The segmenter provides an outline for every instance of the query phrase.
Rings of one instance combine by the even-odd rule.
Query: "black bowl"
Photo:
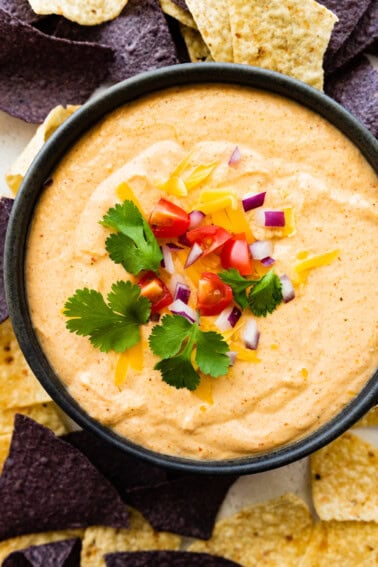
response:
[[[60,407],[77,423],[120,449],[159,465],[193,473],[243,474],[261,472],[285,465],[306,456],[330,442],[346,430],[378,401],[378,372],[376,372],[358,395],[335,417],[313,433],[301,439],[263,454],[253,455],[243,458],[215,461],[200,461],[166,455],[151,451],[133,443],[91,418],[70,395],[51,367],[39,343],[30,318],[26,293],[24,268],[26,245],[31,219],[42,188],[52,171],[72,144],[106,114],[123,104],[150,93],[174,86],[202,83],[216,83],[233,84],[256,88],[282,95],[311,109],[325,118],[347,136],[362,153],[374,169],[378,172],[378,143],[352,116],[330,98],[303,83],[274,72],[232,64],[188,64],[163,69],[141,75],[116,85],[95,100],[86,104],[61,126],[41,151],[28,171],[15,202],[9,224],[6,242],[5,259],[5,279],[7,299],[11,318],[17,338],[27,361],[44,388]]]

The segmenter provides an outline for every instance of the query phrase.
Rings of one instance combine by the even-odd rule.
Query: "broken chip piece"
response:
[[[0,33],[2,40],[2,46],[0,52],[0,108],[5,111],[28,122],[41,123],[51,109],[60,104],[81,104],[107,76],[109,64],[114,56],[112,50],[102,45],[79,43],[45,35],[36,29],[22,22],[0,9]]]
[[[81,539],[71,539],[69,540],[63,540],[51,543],[36,546],[32,546],[12,553],[2,562],[2,567],[80,567],[80,563]]]
[[[237,477],[229,476],[210,476],[192,475],[171,480],[154,486],[137,488],[128,491],[127,497],[131,505],[140,511],[156,530],[170,531],[184,536],[208,539],[212,533],[216,516],[228,490]]]
[[[92,27],[81,26],[62,19],[55,29],[55,35],[64,38],[80,42],[91,42],[109,47],[114,51],[114,59],[109,68],[108,80],[115,82],[123,80],[139,73],[165,66],[178,63],[175,45],[170,34],[169,29],[158,0],[146,0],[142,3],[138,0],[130,0],[118,18],[100,26]]]
[[[121,528],[128,526],[128,516],[126,507],[113,487],[78,450],[56,437],[53,432],[23,415],[17,415],[9,456],[5,462],[0,480],[0,499],[1,503],[0,526],[0,541],[19,535],[36,532],[101,525]]]
[[[31,546],[37,546],[63,540],[80,538],[81,540],[84,535],[84,529],[71,529],[73,530],[54,531],[24,535],[9,539],[0,542],[0,566],[5,559],[5,558],[13,552],[25,549]]]
[[[351,433],[347,432],[333,442],[311,455],[312,490],[314,503],[317,514],[323,520],[333,520],[346,521],[350,520],[363,521],[378,521],[378,451],[371,445]]]
[[[199,567],[241,567],[236,563],[221,557],[214,556],[204,553],[194,553],[183,551],[148,551],[146,552],[137,552],[113,553],[105,555],[106,567]]]
[[[128,0],[28,0],[33,10],[37,14],[55,14],[63,16],[69,20],[73,21],[85,26],[93,26],[113,19],[117,17],[125,6]]]
[[[13,199],[5,197],[1,197],[0,200],[0,324],[8,317],[8,309],[5,296],[4,275],[4,251],[7,227],[13,204]]]

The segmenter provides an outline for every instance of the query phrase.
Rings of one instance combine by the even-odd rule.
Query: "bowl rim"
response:
[[[45,184],[54,168],[71,145],[104,116],[122,105],[157,91],[193,84],[229,84],[272,92],[295,101],[319,114],[346,135],[359,150],[374,169],[378,173],[378,142],[356,119],[331,98],[304,83],[276,72],[237,64],[202,63],[198,64],[183,64],[144,73],[115,85],[81,107],[55,132],[35,158],[26,175],[16,198],[8,225],[5,247],[4,268],[5,292],[11,320],[18,342],[29,365],[44,388],[55,402],[78,424],[121,450],[157,465],[189,473],[222,474],[248,474],[272,470],[305,457],[332,441],[351,426],[378,401],[378,370],[370,379],[356,397],[335,416],[312,433],[265,453],[253,453],[247,456],[220,460],[198,460],[156,452],[135,443],[117,433],[89,416],[70,394],[53,370],[43,352],[33,328],[28,307],[24,271],[27,238],[34,209]]]

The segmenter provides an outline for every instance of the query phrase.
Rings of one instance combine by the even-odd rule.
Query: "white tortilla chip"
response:
[[[194,29],[197,27],[191,15],[187,12],[181,8],[171,0],[159,0],[163,12],[172,17],[184,25]]]
[[[188,51],[191,62],[197,63],[200,62],[208,62],[213,61],[209,50],[207,46],[203,40],[201,34],[196,30],[181,24],[180,29]]]
[[[28,0],[33,10],[37,14],[42,15],[55,14],[63,16],[72,21],[82,25],[96,25],[116,18],[121,12],[126,5],[128,0]]]
[[[233,50],[235,62],[265,68],[291,76],[319,89],[323,89],[323,56],[328,45],[332,30],[337,18],[334,14],[314,0],[254,0],[246,2],[245,0],[227,0],[229,10],[232,33]]]

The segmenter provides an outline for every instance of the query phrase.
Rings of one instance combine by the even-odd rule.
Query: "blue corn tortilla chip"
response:
[[[185,1],[186,0],[172,0],[173,2],[174,3],[182,9],[187,12],[190,13],[189,9]]]
[[[328,72],[332,72],[338,68],[340,68],[357,56],[366,50],[374,52],[375,50],[375,46],[378,45],[378,0],[373,0],[365,13],[360,20],[350,36],[331,60],[329,64]]]
[[[39,21],[44,18],[44,16],[38,15],[34,12],[27,1],[28,0],[0,0],[0,9],[1,9],[25,23],[32,24]]]
[[[378,106],[377,102],[378,92],[378,71],[373,68],[366,57],[362,56],[354,60],[348,65],[327,78],[325,84],[325,92],[343,106],[361,122],[378,139]]]
[[[192,475],[175,479],[150,487],[135,488],[127,492],[127,501],[142,514],[157,531],[169,531],[180,535],[205,539],[209,539],[212,533],[216,516],[229,488],[235,481],[237,477],[233,476],[210,476]]]
[[[57,105],[80,104],[84,102],[98,85],[106,78],[113,55],[112,50],[107,47],[93,44],[77,43],[45,35],[33,27],[23,23],[0,8],[0,35],[1,39],[0,60],[0,109],[27,122],[37,123],[42,122],[50,110]]]
[[[165,18],[158,0],[129,0],[125,8],[117,18],[109,22],[96,26],[81,26],[64,19],[57,25],[55,32],[56,36],[82,42],[92,42],[107,46],[114,50],[115,56],[113,63],[110,67],[108,79],[114,82],[120,81],[142,72],[161,67],[178,63],[175,45],[172,38]]]
[[[128,455],[123,451],[117,449],[110,444],[103,441],[99,438],[86,431],[76,431],[63,436],[62,439],[75,447],[84,454],[93,465],[110,481],[120,494],[122,499],[126,500],[127,490],[133,488],[143,486],[149,486],[164,482],[167,478],[167,473],[163,468],[152,465]]]
[[[327,69],[333,57],[351,34],[362,16],[370,5],[371,0],[319,0],[319,3],[323,5],[330,10],[337,16],[339,20],[335,25],[332,32],[329,44],[324,57],[324,68]]]
[[[242,567],[238,564],[225,558],[204,553],[199,553],[180,551],[147,551],[145,552],[125,552],[106,554],[105,557],[106,567]]]
[[[8,315],[8,310],[5,297],[4,280],[4,250],[6,234],[9,219],[14,200],[6,197],[1,197],[0,200],[0,323],[7,319]]]
[[[4,560],[1,567],[80,567],[81,539],[69,539],[41,545],[33,546],[13,552]]]
[[[17,413],[9,455],[5,462],[0,480],[0,541],[9,538],[30,533],[101,525],[117,528],[128,527],[128,519],[127,508],[113,487],[76,448],[56,437],[53,432],[25,416]]]

